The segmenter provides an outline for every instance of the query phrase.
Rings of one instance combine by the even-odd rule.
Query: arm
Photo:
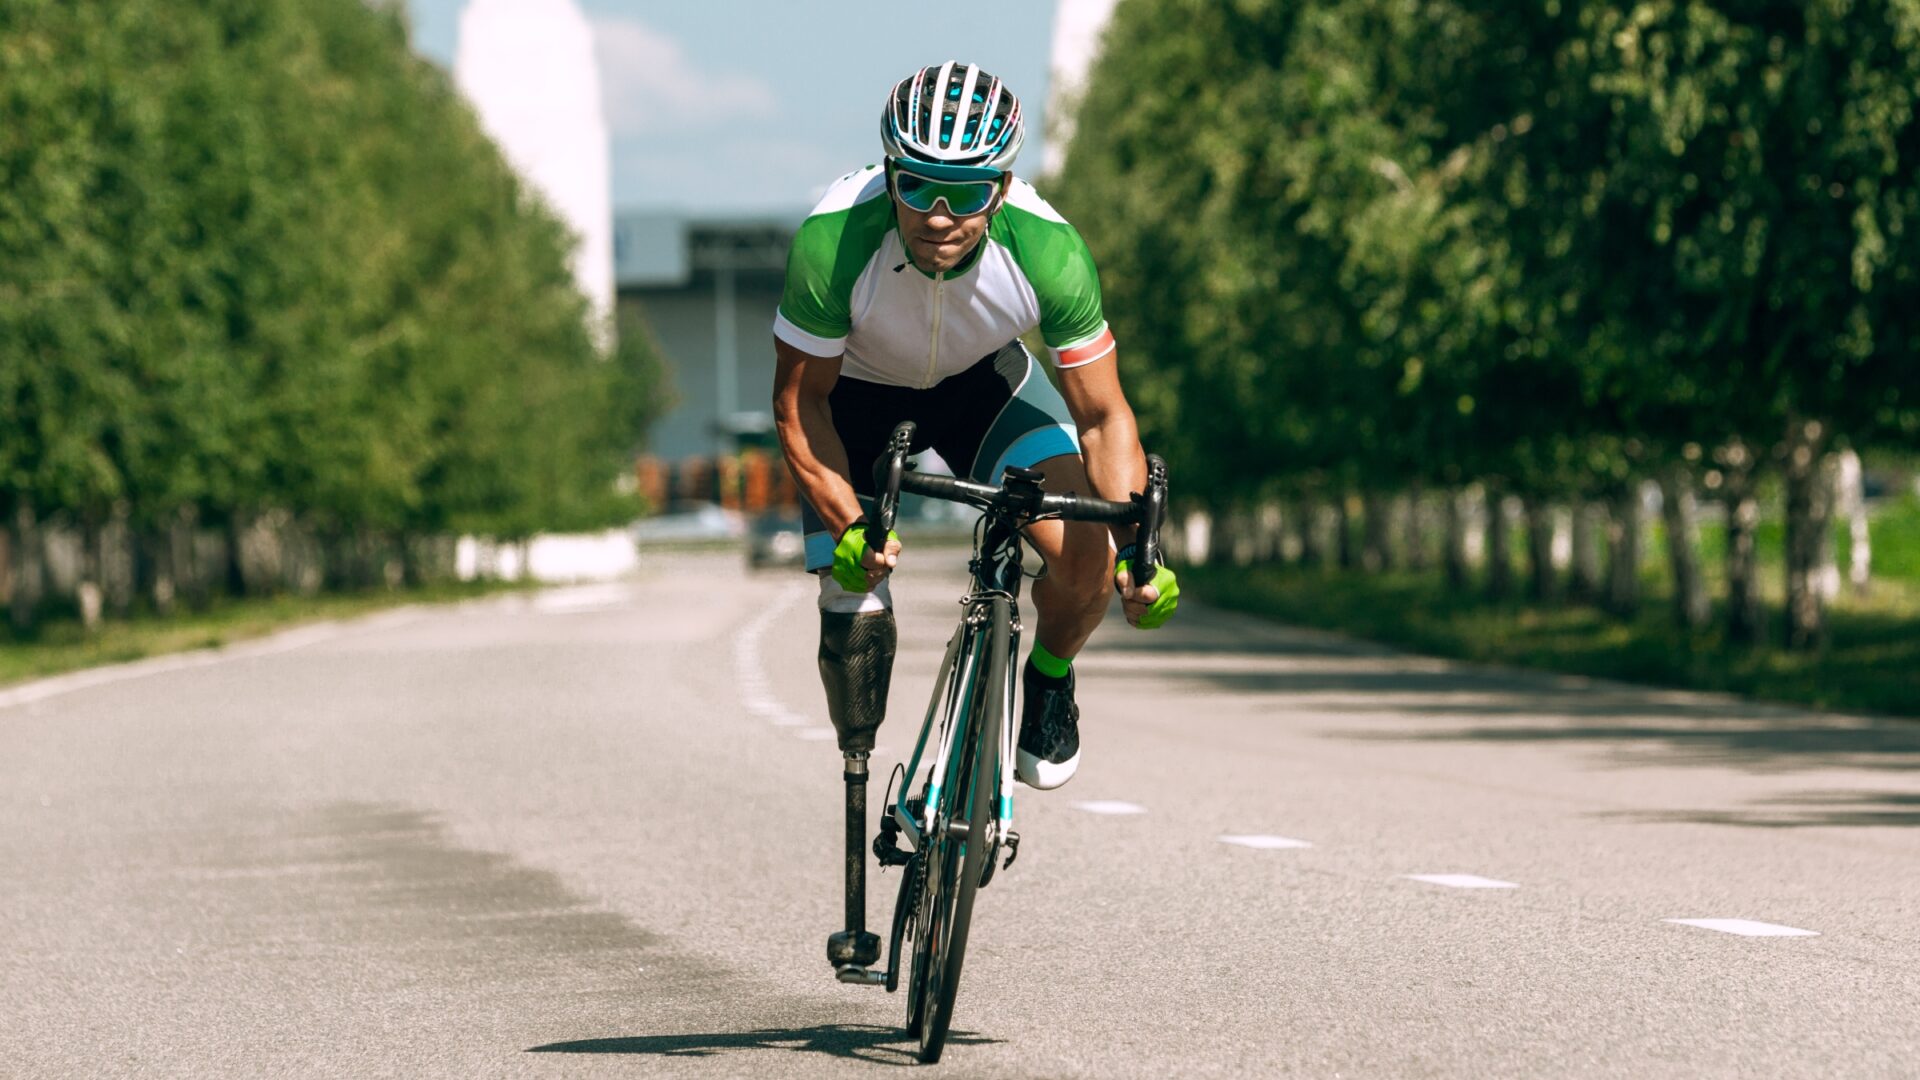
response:
[[[800,490],[837,539],[862,515],[851,481],[846,451],[833,425],[828,396],[839,378],[842,357],[813,357],[776,338],[775,351],[777,363],[772,401],[777,435]]]
[[[1139,441],[1135,418],[1122,390],[1117,373],[1117,354],[1110,354],[1090,363],[1059,369],[1059,389],[1079,430],[1086,469],[1096,496],[1115,501],[1127,502],[1134,492],[1143,490],[1146,482],[1145,456]],[[1134,540],[1132,527],[1120,526],[1113,530],[1116,547],[1123,547]]]
[[[1060,369],[1060,390],[1079,429],[1088,477],[1097,496],[1114,501],[1128,501],[1133,492],[1144,490],[1147,474],[1144,453],[1139,442],[1135,418],[1119,384],[1116,354],[1083,365]],[[1134,584],[1130,567],[1125,571],[1116,570],[1114,585],[1120,592],[1127,621],[1138,627],[1157,627],[1170,615],[1178,594],[1170,569],[1162,566],[1153,584]],[[1115,547],[1123,549],[1135,540],[1133,528],[1122,526],[1113,528]],[[1162,598],[1162,586],[1166,586],[1166,602],[1159,613],[1152,611]]]

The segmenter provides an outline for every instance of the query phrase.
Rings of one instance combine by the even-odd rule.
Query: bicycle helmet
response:
[[[1023,142],[1024,128],[1018,99],[1000,80],[974,65],[950,61],[945,64],[925,67],[897,83],[888,97],[881,121],[881,139],[887,157],[933,164],[1004,172],[1010,167]]]

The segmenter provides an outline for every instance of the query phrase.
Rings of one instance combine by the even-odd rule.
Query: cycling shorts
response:
[[[1079,434],[1064,401],[1027,349],[1017,339],[957,374],[924,389],[881,384],[842,376],[828,396],[835,428],[847,453],[853,486],[866,512],[872,511],[874,461],[884,453],[893,430],[902,420],[916,423],[915,453],[931,448],[960,476],[997,485],[1006,467],[1032,467],[1052,457],[1080,452]],[[837,540],[803,497],[802,513],[807,571],[830,568]]]

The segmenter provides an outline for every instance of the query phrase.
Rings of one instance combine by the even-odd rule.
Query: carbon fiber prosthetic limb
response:
[[[879,937],[865,929],[866,795],[869,756],[873,748],[875,733],[883,722],[897,640],[896,626],[885,582],[865,594],[846,593],[823,574],[821,602],[821,634],[818,663],[832,721],[844,759],[843,774],[846,790],[845,929],[830,936],[826,953],[842,982],[873,984],[885,974],[868,970],[880,957]]]
[[[877,611],[854,613],[822,610],[818,663],[832,721],[842,753],[869,753],[874,745],[874,735],[884,719],[897,638],[894,614],[888,607]]]

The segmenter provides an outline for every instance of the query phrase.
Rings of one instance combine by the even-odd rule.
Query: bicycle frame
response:
[[[985,660],[985,638],[994,598],[1005,597],[1010,607],[1009,655],[1018,656],[1021,628],[1018,605],[1023,550],[1020,526],[1012,514],[989,510],[978,527],[984,534],[970,563],[971,585],[961,602],[965,613],[948,646],[917,742],[891,812],[916,851],[924,849],[924,835],[934,828],[944,795],[953,791],[951,771],[972,730],[974,691]],[[1013,749],[1016,724],[1003,724],[999,743],[995,818],[986,840],[996,848],[1012,825]],[[937,726],[937,746],[929,775],[923,819],[916,821],[907,800]],[[1013,665],[1008,664],[1005,685],[999,688],[1004,704],[1003,716],[1013,717]]]

